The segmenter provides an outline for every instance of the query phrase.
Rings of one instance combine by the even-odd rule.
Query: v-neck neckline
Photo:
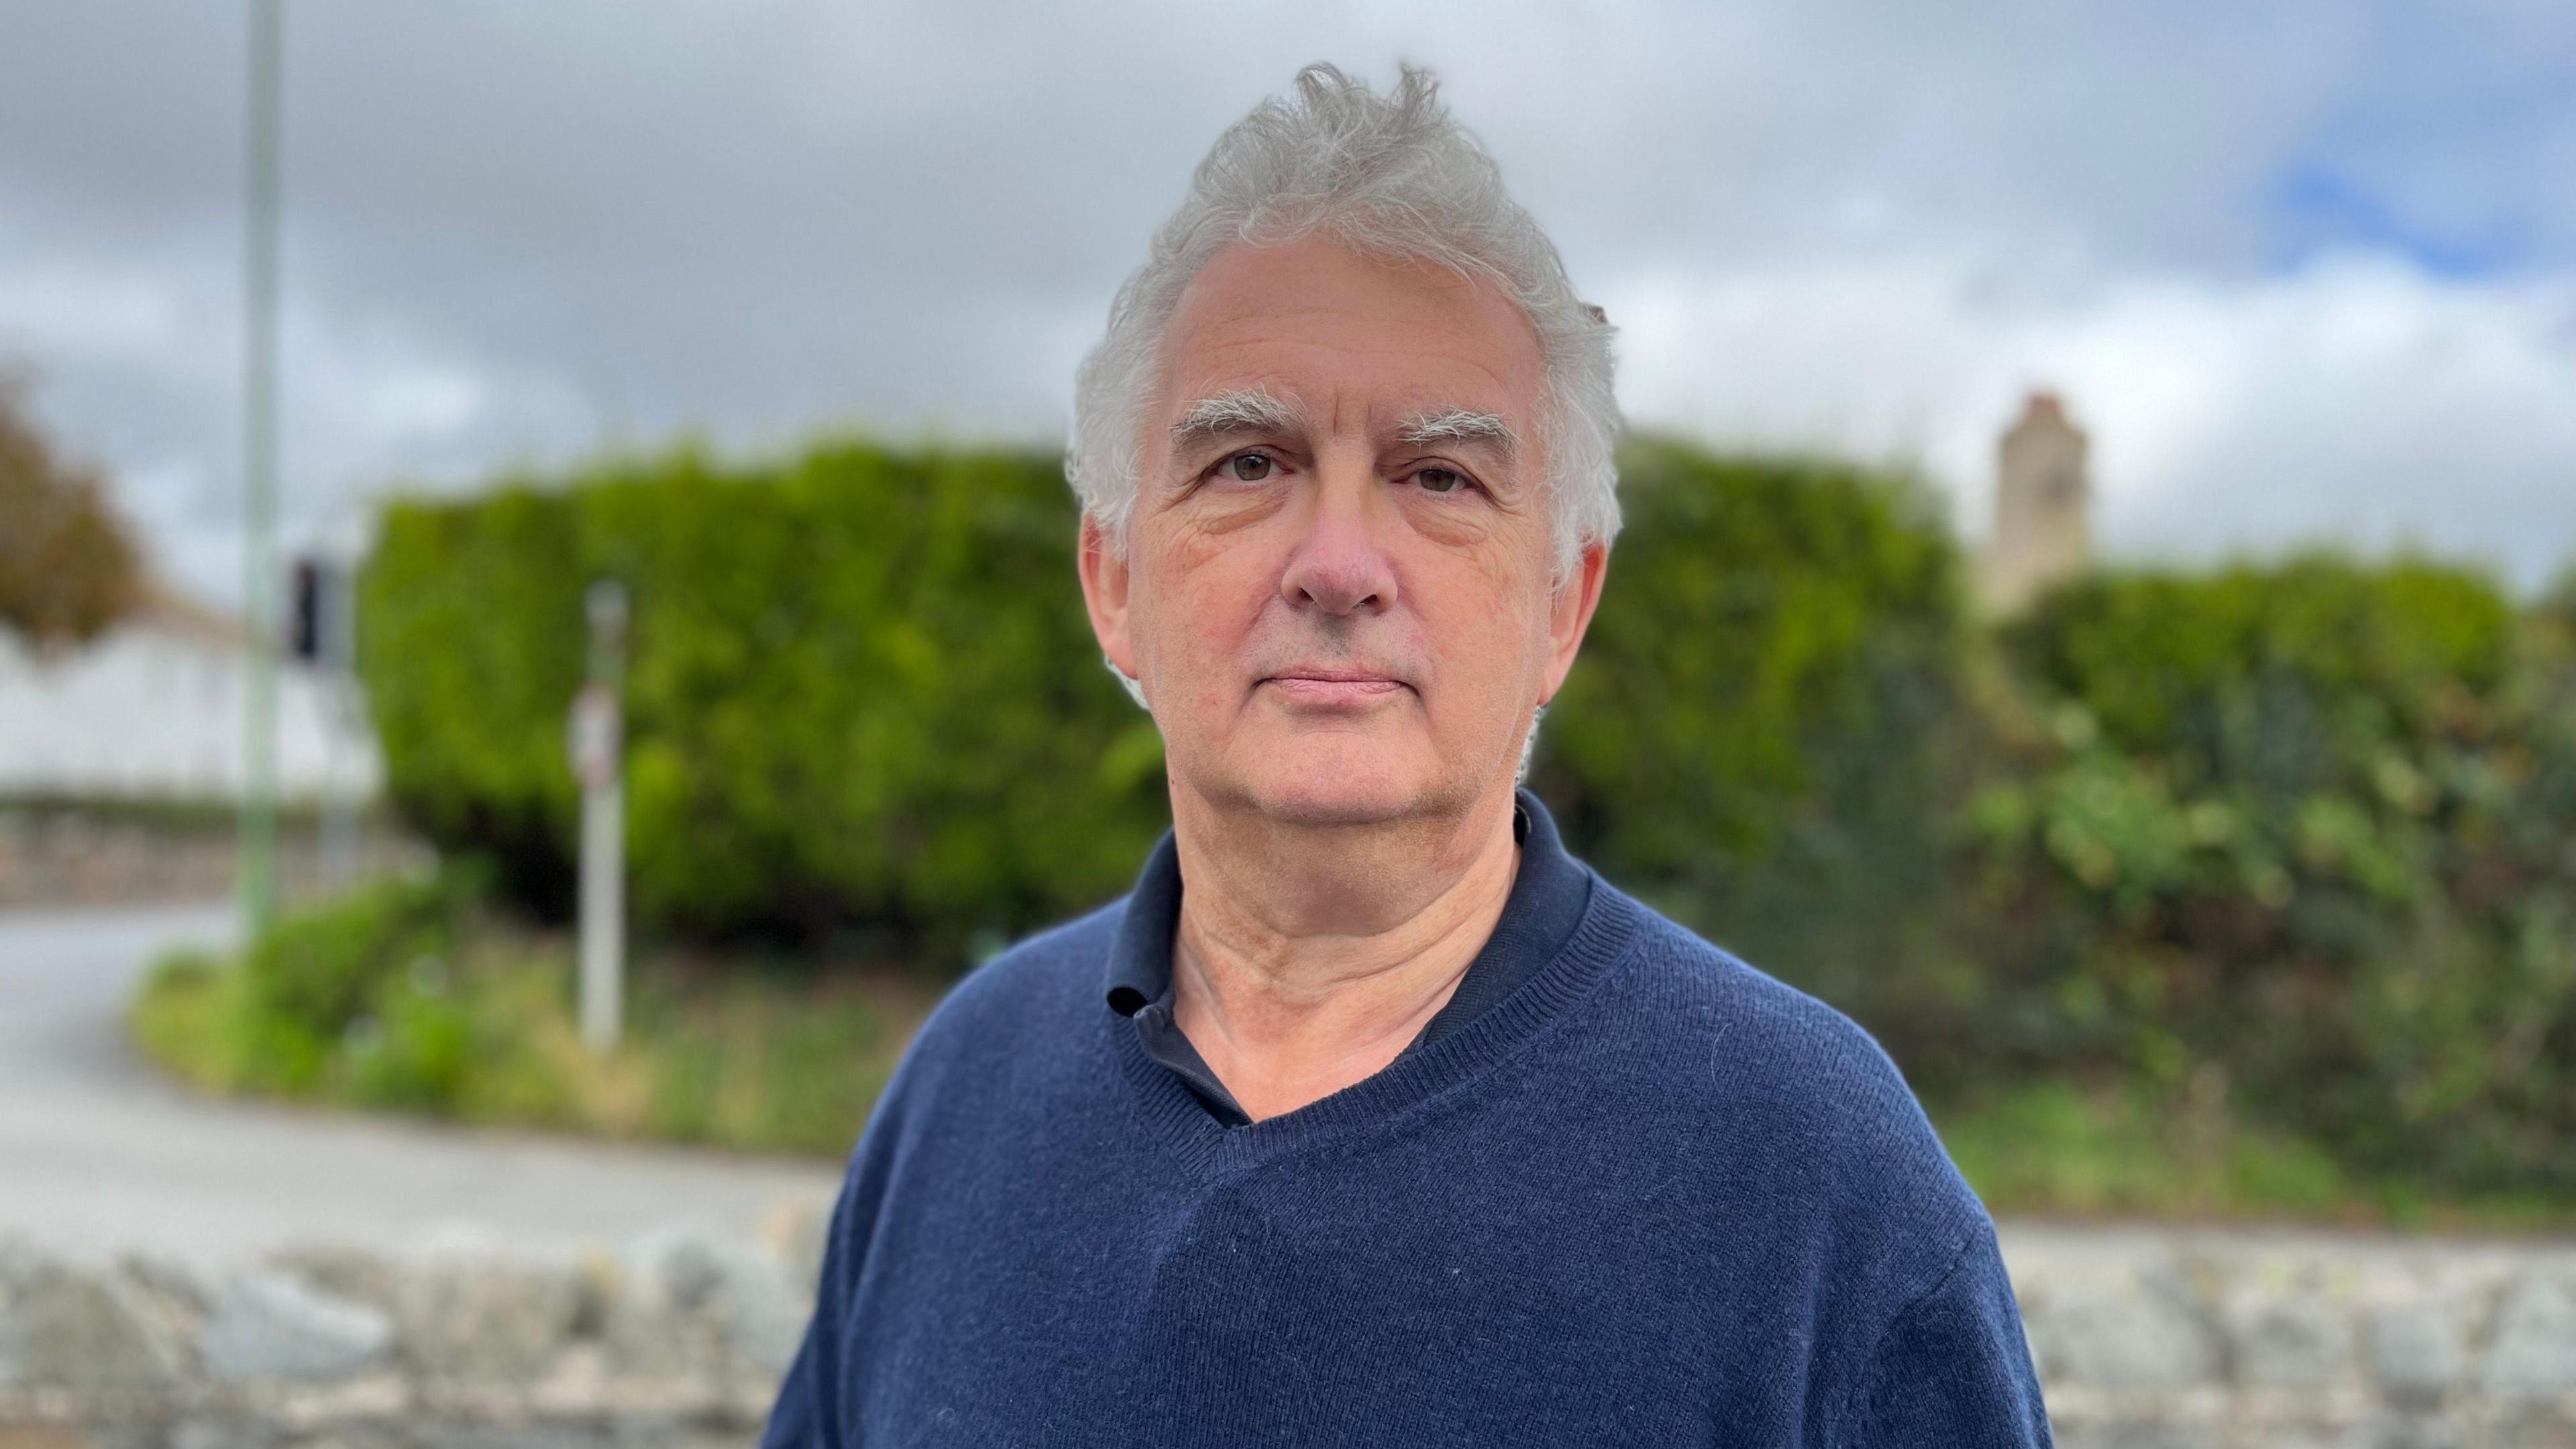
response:
[[[1233,1127],[1213,1116],[1182,1077],[1147,1054],[1130,1019],[1108,1010],[1100,1014],[1120,1076],[1129,1083],[1145,1122],[1186,1168],[1218,1178],[1389,1119],[1490,1068],[1588,994],[1636,938],[1640,907],[1596,876],[1581,921],[1555,957],[1474,1020],[1422,1049],[1402,1054],[1371,1076],[1292,1111]]]

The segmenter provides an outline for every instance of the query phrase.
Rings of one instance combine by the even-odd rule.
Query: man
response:
[[[1633,902],[1565,853],[1543,806],[1516,785],[1537,715],[1573,666],[1617,531],[1608,325],[1568,287],[1558,256],[1416,71],[1389,98],[1318,66],[1221,138],[1080,372],[1071,474],[1082,503],[1081,580],[1100,645],[1164,734],[1174,826],[1124,901],[1023,944],[967,977],[923,1028],[859,1145],[832,1224],[814,1321],[769,1425],[768,1444],[2039,1445],[2049,1434],[1992,1228],[1890,1064],[1858,1028]]]

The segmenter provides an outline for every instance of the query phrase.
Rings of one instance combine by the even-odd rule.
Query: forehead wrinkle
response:
[[[1455,366],[1470,369],[1485,381],[1507,390],[1517,390],[1518,385],[1502,364],[1479,349],[1449,345],[1422,345],[1376,341],[1356,342],[1332,338],[1285,335],[1265,331],[1247,337],[1217,336],[1195,344],[1212,358],[1222,359],[1249,352],[1265,361],[1274,360],[1278,349],[1329,353],[1376,362],[1391,358],[1416,359],[1433,367]]]

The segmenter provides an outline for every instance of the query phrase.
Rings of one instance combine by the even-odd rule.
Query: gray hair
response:
[[[1224,133],[1195,171],[1188,197],[1154,236],[1147,261],[1120,287],[1104,334],[1077,371],[1075,417],[1065,471],[1084,508],[1122,554],[1140,481],[1147,411],[1161,382],[1161,338],[1186,286],[1215,254],[1236,241],[1275,246],[1319,232],[1354,250],[1440,265],[1497,286],[1524,312],[1539,342],[1545,378],[1537,421],[1557,577],[1568,576],[1584,545],[1610,543],[1620,525],[1613,451],[1621,427],[1612,380],[1611,325],[1573,291],[1556,249],[1525,210],[1508,197],[1493,157],[1439,104],[1436,81],[1423,69],[1403,65],[1393,96],[1381,96],[1327,63],[1301,69],[1290,96],[1269,98]]]

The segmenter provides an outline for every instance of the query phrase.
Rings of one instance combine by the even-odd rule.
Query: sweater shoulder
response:
[[[1787,1101],[1804,1101],[1834,1113],[1913,1100],[1896,1066],[1866,1029],[1835,1007],[1787,983],[1642,904],[1629,903],[1641,918],[1627,969],[1615,983],[1614,1009],[1630,1017],[1623,1027],[1645,1033],[1660,1050],[1706,1061],[1723,1061],[1734,1070],[1716,1077],[1683,1076],[1728,1091],[1777,1086]]]
[[[1032,1074],[1067,1068],[1070,1048],[1084,1040],[1105,1007],[1102,996],[1106,957],[1124,915],[1125,898],[1027,938],[971,969],[950,987],[915,1033],[874,1114],[892,1130],[922,1114],[972,1113],[1002,1094],[1035,1086]]]
[[[1099,1013],[1107,1011],[1101,993],[1105,958],[1124,914],[1123,899],[1026,939],[973,968],[952,985],[917,1029],[882,1092],[853,1153],[845,1186],[844,1211],[871,1214],[905,1163],[932,1151],[979,1151],[1000,1106],[1022,1107],[1062,1088]]]
[[[1837,1383],[1905,1308],[1941,1280],[1993,1230],[1983,1206],[1957,1170],[1895,1063],[1859,1023],[1638,903],[1627,902],[1641,917],[1628,957],[1605,981],[1587,1069],[1620,1118],[1655,1142],[1659,1170],[1697,1181],[1713,1202],[1761,1201],[1760,1252],[1779,1271],[1817,1283],[1815,1341],[1834,1345]]]
[[[1127,900],[1123,897],[1085,915],[1027,937],[970,970],[953,985],[922,1026],[914,1048],[939,1051],[964,1042],[987,1044],[1021,1042],[1032,1032],[1058,1032],[1085,1007],[1101,1007],[1107,957],[1124,916]]]
[[[1633,900],[1640,922],[1626,968],[1604,983],[1611,1038],[1629,1045],[1623,1054],[1639,1064],[1636,1085],[1677,1123],[1718,1124],[1736,1141],[1749,1138],[1824,1175],[1824,1200],[1934,1228],[1956,1241],[1985,1221],[1984,1211],[1956,1170],[1898,1066],[1863,1027],[1844,1013]]]

